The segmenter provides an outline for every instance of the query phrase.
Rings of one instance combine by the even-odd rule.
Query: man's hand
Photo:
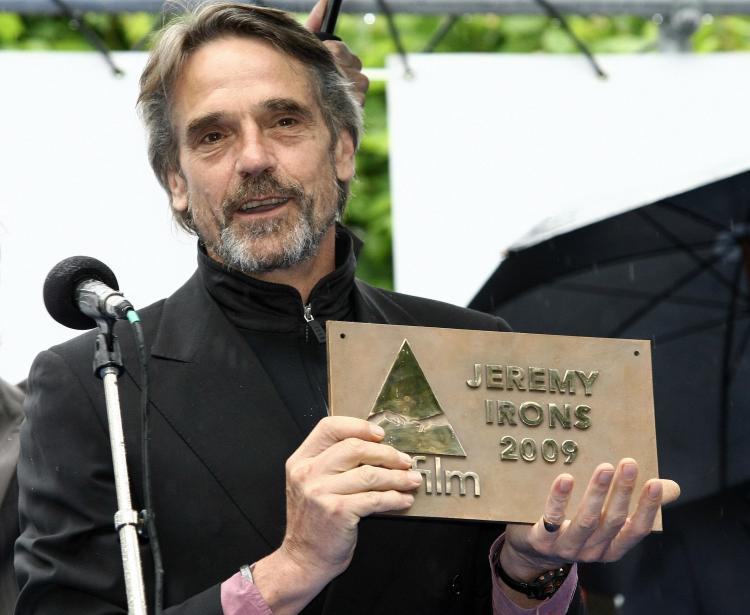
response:
[[[363,420],[345,417],[326,417],[320,422],[286,463],[287,523],[285,538],[280,548],[257,564],[254,573],[256,585],[274,613],[297,612],[331,580],[345,570],[350,563],[356,544],[359,518],[375,513],[406,509],[414,502],[411,492],[421,484],[421,473],[411,471],[411,458],[388,445],[378,444],[384,435],[382,429]]]
[[[678,484],[670,480],[652,479],[644,484],[633,516],[627,516],[638,472],[637,462],[628,458],[620,461],[616,470],[609,464],[601,464],[594,472],[574,517],[566,520],[566,510],[573,488],[573,477],[567,473],[558,476],[551,487],[542,519],[532,526],[513,524],[507,526],[506,539],[500,554],[500,563],[509,576],[520,581],[530,582],[544,572],[570,562],[611,562],[620,559],[625,553],[650,532],[660,506],[676,499],[680,492]],[[506,593],[522,606],[532,606],[534,601],[505,587]]]
[[[359,58],[351,52],[344,42],[328,40],[323,43],[333,55],[337,65],[344,74],[354,85],[354,94],[361,106],[364,106],[366,94],[369,87],[369,80],[362,72],[362,63]],[[327,0],[318,0],[306,20],[305,27],[312,32],[320,31],[327,6]]]

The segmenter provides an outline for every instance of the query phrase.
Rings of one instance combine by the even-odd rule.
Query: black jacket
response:
[[[150,394],[152,406],[152,468],[154,500],[166,573],[167,613],[220,615],[220,583],[235,573],[240,565],[257,560],[278,547],[284,532],[284,462],[303,438],[254,352],[218,307],[196,274],[171,297],[140,311],[150,349]],[[102,385],[92,374],[93,332],[39,354],[31,369],[19,465],[21,536],[16,547],[16,564],[21,592],[16,612],[83,615],[126,612],[119,548],[112,520],[116,505]],[[487,563],[488,548],[503,526],[371,517],[361,522],[357,549],[350,568],[330,584],[325,600],[324,613],[450,614],[490,612],[490,575]],[[354,296],[357,319],[368,322],[507,331],[505,323],[495,317],[437,302],[384,291],[357,281]],[[122,377],[120,384],[130,471],[135,508],[141,507],[137,370]],[[131,334],[118,324],[125,365],[137,365]],[[141,548],[147,586],[151,581],[150,555],[146,544]]]
[[[22,407],[23,393],[19,388],[0,379],[0,615],[11,613],[16,599],[17,589],[13,565],[13,545],[18,535],[18,521],[16,468],[19,451],[19,432],[23,419]]]

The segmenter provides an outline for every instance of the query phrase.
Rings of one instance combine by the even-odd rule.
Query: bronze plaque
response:
[[[424,480],[409,511],[402,514],[411,516],[535,523],[541,517],[551,482],[563,471],[575,476],[575,486],[567,516],[573,515],[594,468],[603,461],[615,464],[624,456],[637,459],[640,470],[631,512],[635,507],[644,480],[658,476],[652,385],[650,342],[645,341],[491,332],[342,322],[327,323],[330,414],[363,418],[379,425],[386,431],[385,442],[411,455]],[[661,530],[661,519],[658,515],[653,529]]]

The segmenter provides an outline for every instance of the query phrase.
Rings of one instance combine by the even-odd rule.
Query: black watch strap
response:
[[[544,572],[531,582],[525,582],[516,580],[509,576],[503,568],[500,562],[499,551],[493,558],[493,562],[495,571],[502,581],[511,588],[533,599],[542,600],[549,598],[555,593],[564,582],[571,568],[570,564],[565,565],[555,569]]]

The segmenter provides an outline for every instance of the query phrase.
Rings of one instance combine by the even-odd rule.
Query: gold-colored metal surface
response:
[[[576,485],[568,509],[572,517],[592,472],[600,462],[616,463],[622,457],[635,457],[640,468],[636,494],[647,478],[658,476],[649,341],[535,335],[336,322],[327,323],[329,362],[330,414],[359,417],[384,427],[386,443],[412,455],[412,467],[424,477],[412,507],[401,515],[535,523],[541,515],[551,482],[563,471],[574,475]],[[653,528],[662,529],[659,514]]]
[[[384,442],[404,452],[412,453],[459,456],[466,456],[465,452],[458,439],[453,428],[447,420],[407,341],[404,340],[383,385],[368,419],[383,428],[385,432]]]

